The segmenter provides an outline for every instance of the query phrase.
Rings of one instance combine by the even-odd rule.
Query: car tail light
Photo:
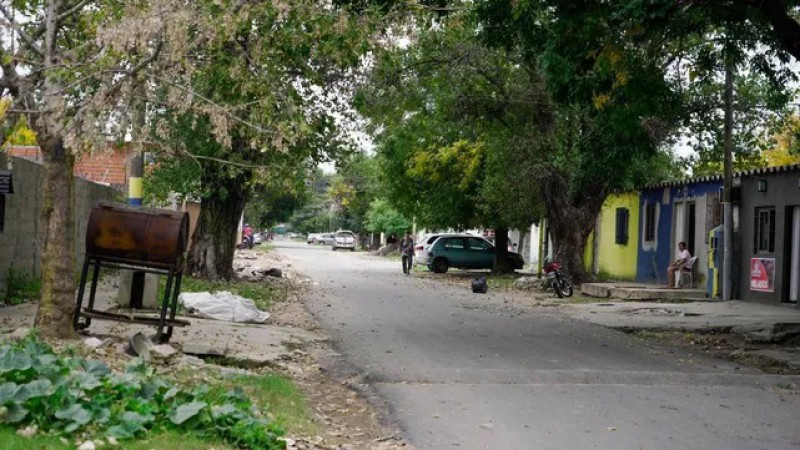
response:
[[[423,250],[424,248],[424,246],[422,245],[417,245],[415,248],[415,250]]]

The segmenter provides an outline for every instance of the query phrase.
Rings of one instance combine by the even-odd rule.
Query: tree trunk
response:
[[[495,228],[495,257],[494,266],[492,272],[494,274],[506,274],[514,272],[514,268],[508,256],[508,228]]]
[[[583,257],[586,241],[593,228],[596,216],[600,211],[605,198],[605,189],[600,186],[594,186],[574,195],[570,195],[570,191],[567,179],[557,172],[552,172],[545,177],[542,192],[547,213],[548,227],[554,242],[553,258],[561,263],[568,275],[574,283],[579,284],[588,280],[589,276],[584,266]]]
[[[244,177],[215,179],[211,176],[203,180],[204,186],[214,186],[212,193],[208,196],[203,198],[197,225],[192,237],[192,242],[187,262],[187,271],[194,276],[211,279],[222,279],[229,280],[234,276],[233,267],[233,258],[237,243],[242,239],[237,232],[238,225],[245,206],[247,194]],[[212,173],[214,169],[205,168],[207,174]]]
[[[44,190],[42,210],[42,218],[46,228],[42,262],[42,286],[39,306],[35,320],[35,325],[41,335],[49,337],[68,337],[72,335],[72,318],[75,307],[75,238],[73,202],[73,179],[74,157],[65,148],[62,138],[53,138],[40,142],[44,168]]]

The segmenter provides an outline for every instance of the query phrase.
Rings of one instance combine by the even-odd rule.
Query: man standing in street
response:
[[[400,249],[402,260],[403,270],[404,274],[409,275],[411,271],[412,267],[414,251],[414,242],[410,231],[405,233],[405,237],[401,240],[400,245]]]

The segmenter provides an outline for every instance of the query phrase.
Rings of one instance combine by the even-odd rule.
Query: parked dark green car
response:
[[[480,237],[450,236],[443,236],[436,240],[431,246],[426,259],[428,268],[436,273],[446,273],[450,267],[464,269],[490,269],[494,267],[495,249],[494,245]],[[515,270],[523,269],[524,261],[521,255],[510,251],[509,256]]]

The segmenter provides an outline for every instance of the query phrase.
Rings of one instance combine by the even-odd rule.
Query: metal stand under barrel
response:
[[[107,320],[150,325],[155,325],[157,329],[154,340],[161,343],[168,342],[175,327],[189,326],[190,322],[175,318],[183,270],[183,258],[188,242],[188,214],[167,210],[133,207],[120,203],[100,202],[92,209],[87,228],[85,261],[82,270],[77,302],[73,321],[75,330],[87,329],[93,319]],[[166,275],[166,287],[158,317],[136,314],[120,314],[94,309],[96,292],[101,268],[130,270]],[[87,307],[81,310],[90,266],[94,268]]]

